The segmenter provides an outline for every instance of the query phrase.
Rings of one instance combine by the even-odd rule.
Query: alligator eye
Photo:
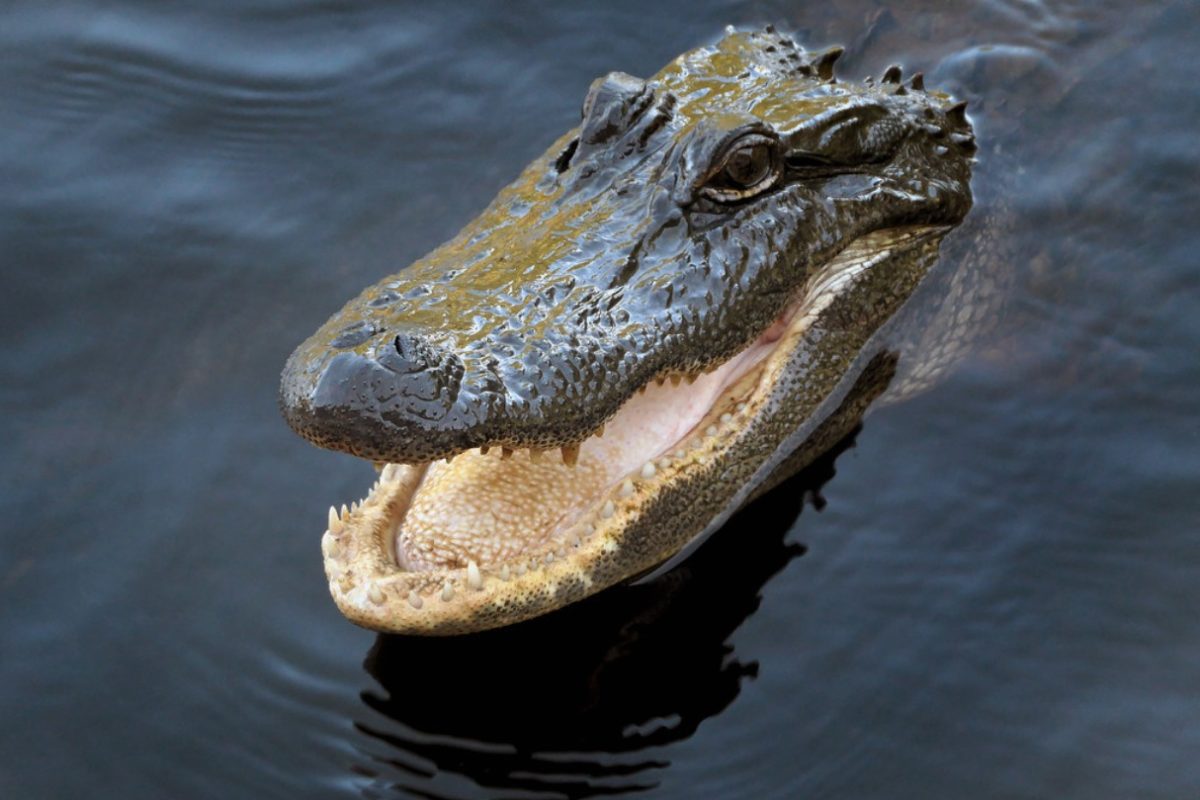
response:
[[[724,157],[717,162],[717,166],[702,189],[703,193],[711,199],[724,202],[740,200],[759,194],[774,185],[780,173],[780,161],[774,140],[760,134],[750,134],[739,139],[726,149]]]
[[[745,146],[732,153],[726,162],[722,175],[732,184],[748,188],[756,185],[768,175],[771,167],[771,156],[767,144],[757,143]]]

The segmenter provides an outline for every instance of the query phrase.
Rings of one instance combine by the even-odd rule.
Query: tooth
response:
[[[502,580],[506,582],[511,578],[509,566],[506,564],[502,566],[499,575]]]
[[[661,387],[664,383],[665,382],[665,378],[660,376],[655,379],[656,385]]]
[[[679,386],[681,380],[681,376],[677,374],[673,374],[670,379],[673,387]]]
[[[607,500],[600,510],[599,515],[603,518],[611,518],[615,512],[615,503],[611,500]]]
[[[480,455],[487,455],[490,449],[491,448],[487,445],[479,447]]]
[[[454,459],[456,454],[452,454],[447,456],[444,458],[445,463],[450,464],[453,460]]]
[[[510,448],[506,447],[501,447],[501,455],[502,459],[506,460],[512,457],[514,451]]]
[[[681,460],[686,457],[686,452],[682,449],[675,451],[674,456],[676,459]]]
[[[326,532],[322,537],[321,545],[323,554],[328,558],[335,558],[340,552],[340,545],[331,532]]]
[[[527,570],[527,566],[522,562],[517,565],[516,569],[516,573],[518,576],[522,576],[526,574]]]
[[[441,599],[445,602],[452,600],[454,596],[454,591],[451,583],[448,581],[444,583],[441,593]]]
[[[559,559],[566,559],[566,552],[565,547],[559,547],[556,554]]]
[[[343,502],[340,512],[340,516],[344,523],[350,512],[346,505]]]
[[[634,493],[634,486],[631,480],[627,479],[622,483],[619,493],[619,497],[626,498],[632,496]]]
[[[723,424],[727,424],[732,421],[733,417],[731,413],[723,413],[720,417],[720,422]]]
[[[410,590],[408,597],[409,604],[415,609],[420,609],[424,603],[422,599],[415,590]]]
[[[546,564],[549,565],[554,562],[555,556],[553,553],[547,553],[544,558]]]
[[[359,501],[352,501],[350,508],[350,513],[352,514],[357,512],[359,507]]]
[[[657,466],[662,469],[665,469],[670,466],[670,459],[666,457],[662,457],[664,458],[660,459]]]
[[[657,469],[653,462],[647,462],[642,467],[640,472],[642,479],[651,479],[656,473]]]
[[[336,509],[332,505],[329,510],[328,519],[328,530],[335,535],[341,533],[344,528],[344,525]]]
[[[561,454],[563,463],[569,466],[575,466],[577,462],[580,448],[580,444],[561,446]]]
[[[715,436],[718,432],[718,428],[714,425],[710,425],[705,429],[705,434],[710,437]]]
[[[483,588],[483,579],[478,566],[475,561],[470,560],[467,566],[467,583],[472,589],[479,590]]]
[[[690,373],[685,377],[689,385],[694,383],[698,376],[694,373]]]
[[[381,470],[386,466],[386,462],[374,461],[373,466],[378,474]]]
[[[538,462],[541,460],[542,452],[539,450],[530,447],[529,452],[529,460],[532,462]]]
[[[737,404],[736,409],[738,413],[744,412],[747,406],[746,403],[742,402]]]
[[[389,483],[396,479],[397,465],[391,463],[386,464],[381,472],[380,479],[381,483]]]
[[[605,430],[605,425],[601,424],[597,429],[594,434],[597,437],[603,437]]]
[[[378,585],[372,584],[368,591],[368,597],[371,602],[376,605],[382,605],[385,599],[384,593],[383,592]]]

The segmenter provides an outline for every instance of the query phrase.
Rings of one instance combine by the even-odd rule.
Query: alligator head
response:
[[[850,389],[862,383],[865,344],[908,294],[937,253],[940,238],[967,213],[973,138],[961,105],[890,68],[879,82],[841,83],[832,73],[840,48],[808,53],[770,28],[760,32],[730,32],[716,44],[683,54],[648,81],[617,72],[595,80],[584,100],[581,125],[561,138],[452,240],[356,297],[295,351],[284,370],[280,399],[288,423],[311,442],[383,463],[380,479],[362,503],[330,512],[323,548],[333,598],[352,621],[379,630],[442,635],[500,626],[541,614],[670,562],[746,500],[815,455],[813,435],[835,415],[860,413]]]

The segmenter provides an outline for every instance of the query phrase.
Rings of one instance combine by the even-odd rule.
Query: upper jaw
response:
[[[424,464],[482,447],[506,451],[558,451],[563,461],[573,464],[580,444],[599,433],[635,393],[664,380],[693,380],[727,361],[770,328],[802,289],[773,278],[775,294],[762,293],[752,314],[738,308],[700,318],[656,345],[652,334],[663,329],[665,323],[648,308],[649,317],[638,333],[625,306],[652,305],[643,286],[633,284],[598,326],[584,325],[577,336],[555,328],[548,342],[518,336],[495,343],[499,355],[509,357],[503,366],[489,354],[490,337],[476,338],[468,349],[455,352],[455,331],[399,332],[383,325],[366,341],[330,354],[328,325],[295,351],[284,372],[280,399],[286,419],[296,431],[315,443],[377,462]],[[718,318],[737,322],[703,347],[680,348],[683,339],[704,340]],[[796,264],[756,265],[759,274],[802,269]],[[570,325],[581,317],[566,304],[559,306],[560,324]],[[514,342],[528,349],[525,363],[512,359]],[[576,294],[603,297],[595,290],[575,287]]]

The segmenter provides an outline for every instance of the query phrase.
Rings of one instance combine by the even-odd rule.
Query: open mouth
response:
[[[414,465],[387,464],[363,501],[329,511],[328,529],[322,540],[326,571],[335,600],[349,618],[374,629],[444,634],[491,627],[542,613],[658,566],[681,548],[677,540],[669,551],[654,537],[638,536],[639,529],[655,524],[654,510],[674,487],[722,478],[714,466],[730,459],[773,459],[777,444],[762,439],[762,421],[770,418],[779,401],[780,384],[795,380],[792,355],[822,312],[856,279],[901,253],[935,240],[944,227],[912,226],[877,231],[855,240],[816,273],[776,321],[749,346],[706,373],[661,376],[633,395],[597,434],[573,446],[552,451],[473,449],[446,460]]]

